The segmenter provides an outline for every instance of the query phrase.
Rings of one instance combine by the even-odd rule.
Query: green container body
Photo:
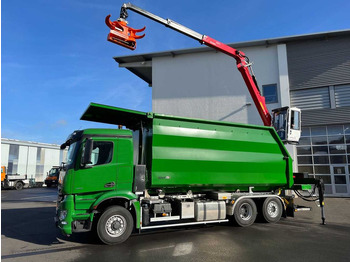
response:
[[[148,132],[142,132],[147,138],[148,143],[143,143],[142,150],[146,153],[147,165],[146,185],[148,189],[163,189],[167,192],[185,192],[190,189],[194,192],[221,190],[236,190],[247,191],[249,187],[254,187],[254,191],[270,191],[279,188],[292,188],[293,181],[292,159],[273,127],[269,127],[180,117],[151,113],[147,113],[91,103],[81,119],[112,124],[120,124],[136,131],[141,126]],[[134,154],[140,154],[136,151],[139,146],[134,146]]]
[[[179,187],[196,191],[211,190],[237,190],[246,191],[251,186],[260,191],[269,191],[278,188],[288,188],[292,186],[293,176],[291,157],[273,128],[269,127],[192,119],[153,114],[152,155],[152,166],[149,184],[151,188],[164,188],[173,191]]]

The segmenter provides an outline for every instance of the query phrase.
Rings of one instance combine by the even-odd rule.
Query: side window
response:
[[[112,142],[98,141],[94,141],[93,144],[93,148],[91,158],[91,164],[88,165],[93,166],[94,166],[106,164],[110,163],[112,159],[113,153],[113,144]]]
[[[299,130],[300,128],[300,112],[292,110],[291,111],[291,128],[295,130]]]
[[[265,98],[266,103],[276,103],[278,102],[278,98],[277,85],[275,84],[271,84],[269,85],[263,85],[262,87],[263,95]]]

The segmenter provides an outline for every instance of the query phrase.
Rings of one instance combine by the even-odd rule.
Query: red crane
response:
[[[272,118],[267,108],[265,101],[265,97],[261,95],[259,88],[248,57],[243,52],[231,47],[208,36],[196,32],[176,22],[169,19],[164,19],[147,11],[135,6],[130,3],[127,3],[122,5],[119,19],[112,22],[109,14],[106,18],[106,25],[111,28],[107,40],[132,50],[136,49],[136,39],[144,38],[145,34],[139,36],[135,34],[144,31],[145,27],[141,29],[135,29],[128,26],[126,20],[128,17],[127,9],[131,10],[166,26],[172,29],[199,41],[202,44],[204,44],[234,58],[236,61],[236,65],[244,80],[257,109],[262,120],[265,126],[274,126],[282,141],[290,143],[298,143],[301,134],[300,123],[300,109],[285,107],[273,110],[274,117]]]

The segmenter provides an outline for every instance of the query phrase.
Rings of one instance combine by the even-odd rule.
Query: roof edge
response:
[[[270,38],[249,41],[237,42],[226,44],[236,48],[243,47],[247,47],[285,43],[301,40],[305,40],[316,39],[324,38],[350,35],[350,29],[343,30],[329,31],[309,34],[305,34],[290,36]],[[134,55],[120,56],[113,57],[114,60],[119,63],[124,63],[128,60],[132,59],[135,61],[146,61],[150,60],[154,57],[172,56],[176,55],[192,53],[206,52],[211,50],[216,51],[209,47],[205,46],[201,46],[197,47],[182,49],[178,49],[158,52],[144,53]]]

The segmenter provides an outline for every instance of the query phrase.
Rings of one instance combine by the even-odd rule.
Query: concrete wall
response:
[[[190,117],[254,124],[262,124],[261,120],[240,73],[237,69],[234,59],[226,55],[213,51],[208,52],[187,54],[170,57],[159,57],[153,58],[152,63],[153,70],[152,75],[153,80],[152,107],[153,112]],[[283,97],[282,106],[289,105],[289,92],[286,53],[285,45],[277,46],[244,48],[243,50],[253,63],[253,69],[258,81],[259,87],[268,84],[277,84],[279,95],[279,103],[275,104],[268,104],[269,111],[281,106],[281,97]]]

